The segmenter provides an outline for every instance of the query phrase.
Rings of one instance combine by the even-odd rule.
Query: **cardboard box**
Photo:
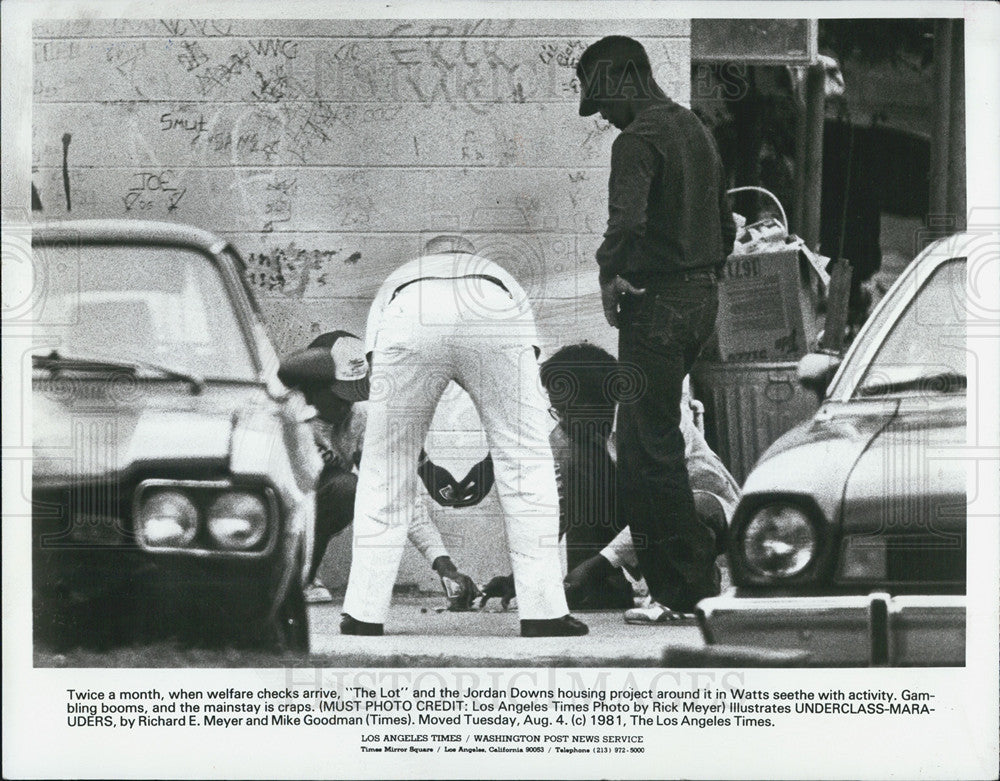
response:
[[[717,324],[718,343],[721,360],[725,362],[783,362],[796,361],[804,355],[815,338],[815,321],[807,285],[800,282],[799,248],[792,243],[774,251],[729,256],[723,271],[720,285]]]

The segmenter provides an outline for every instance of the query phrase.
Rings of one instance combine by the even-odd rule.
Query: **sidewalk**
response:
[[[394,599],[384,637],[343,636],[338,632],[342,605],[338,602],[310,606],[311,656],[331,666],[408,667],[661,667],[665,649],[687,650],[703,648],[701,633],[694,619],[658,626],[640,626],[624,624],[622,611],[573,611],[576,617],[588,624],[591,633],[583,637],[526,639],[519,636],[519,622],[516,610],[455,613],[435,611],[444,604],[442,596],[398,597]]]

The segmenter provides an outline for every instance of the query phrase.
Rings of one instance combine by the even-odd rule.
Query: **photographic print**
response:
[[[265,6],[170,4],[161,15],[69,2],[35,12],[16,2],[6,7],[19,93],[4,89],[5,668],[15,656],[43,707],[31,722],[60,728],[81,776],[100,771],[93,746],[159,736],[192,744],[192,756],[169,760],[172,773],[258,777],[275,763],[246,763],[261,735],[281,735],[304,747],[329,734],[345,745],[339,767],[304,754],[278,773],[307,777],[436,775],[880,777],[892,772],[983,774],[997,716],[974,679],[996,668],[996,422],[988,399],[995,382],[997,233],[995,112],[979,88],[998,16],[986,6],[898,9],[877,3],[855,19],[822,4],[801,18],[764,3],[728,16],[711,4],[515,5]],[[779,767],[768,747],[805,731],[853,735],[857,725],[899,738],[889,757],[850,756],[824,770],[795,760]],[[946,756],[919,764],[921,733],[963,736]],[[75,771],[19,754],[20,774]],[[960,715],[984,705],[991,716],[963,735]],[[699,758],[722,738],[739,756]],[[204,742],[221,729],[231,742],[223,756]]]

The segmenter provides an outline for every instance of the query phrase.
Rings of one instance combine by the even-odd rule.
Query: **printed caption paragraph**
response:
[[[937,713],[936,694],[909,688],[778,689],[702,686],[694,689],[566,687],[542,688],[510,686],[384,685],[374,683],[366,686],[180,688],[131,690],[113,689],[67,688],[65,706],[68,727],[135,730],[144,728],[245,729],[264,727],[359,728],[360,751],[367,752],[644,753],[646,739],[661,730],[710,729],[768,729],[804,717],[854,717],[913,718]]]

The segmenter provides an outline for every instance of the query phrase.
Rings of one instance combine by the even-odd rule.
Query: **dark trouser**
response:
[[[330,539],[352,523],[353,517],[357,478],[355,474],[337,466],[327,464],[322,471],[316,485],[316,498],[314,544],[307,582],[311,582],[316,575]]]
[[[568,446],[558,449],[557,468],[559,476],[560,534],[565,537],[567,552],[567,569],[571,570],[584,561],[599,553],[624,528],[617,521],[615,466],[607,450],[607,436],[611,427],[613,407],[607,416],[606,424],[602,426],[603,422],[571,418],[568,425],[573,434],[568,437]]]
[[[654,599],[672,609],[689,612],[700,599],[719,593],[719,573],[715,563],[715,534],[698,520],[685,462],[685,444],[679,425],[683,381],[713,329],[718,307],[717,283],[710,274],[675,277],[646,285],[646,294],[623,303],[619,337],[619,362],[625,367],[633,367],[640,381],[634,395],[620,404],[617,430],[619,518],[629,524],[640,568]]]

